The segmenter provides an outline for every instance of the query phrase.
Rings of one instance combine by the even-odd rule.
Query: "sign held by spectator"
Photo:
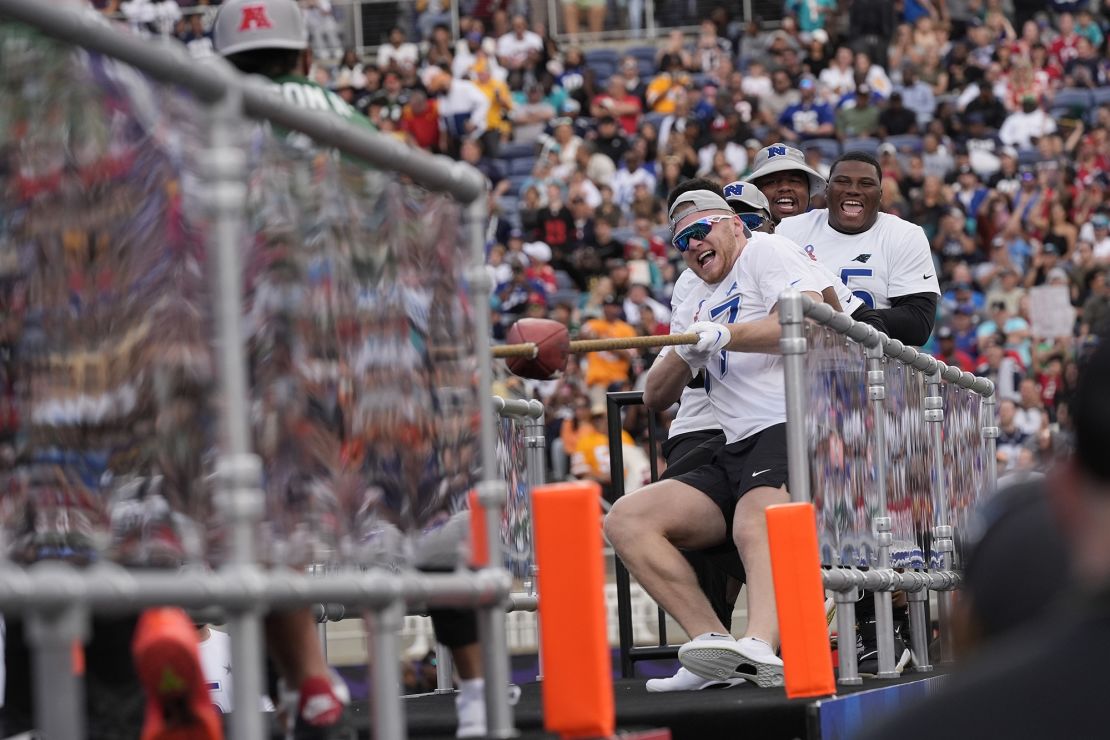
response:
[[[1048,339],[1072,336],[1075,318],[1075,311],[1070,302],[1069,291],[1067,285],[1045,285],[1031,288],[1030,293],[1030,313],[1032,320],[1032,332],[1035,337]]]

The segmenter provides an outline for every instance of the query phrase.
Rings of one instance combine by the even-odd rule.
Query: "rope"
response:
[[[569,353],[580,353],[629,349],[652,348],[667,346],[696,344],[699,338],[697,334],[679,334],[675,335],[647,336],[622,338],[576,340],[569,343]],[[492,347],[493,358],[504,358],[517,357],[536,358],[539,348],[533,343],[516,344]]]

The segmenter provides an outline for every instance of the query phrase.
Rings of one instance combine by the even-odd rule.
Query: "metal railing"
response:
[[[909,609],[911,650],[917,671],[931,671],[926,605],[929,590],[938,592],[942,662],[952,661],[951,591],[960,584],[957,542],[962,519],[981,496],[995,487],[993,383],[961,371],[793,291],[786,291],[779,301],[785,376],[790,497],[795,501],[815,503],[826,587],[836,595],[839,643],[850,647],[839,651],[839,681],[844,684],[860,683],[855,653],[855,605],[861,591],[874,591],[879,677],[895,676],[891,593],[897,590],[906,592]],[[906,504],[911,517],[900,519]]]
[[[268,121],[389,172],[401,174],[431,190],[448,193],[466,205],[463,225],[470,257],[465,277],[471,305],[487,305],[490,287],[484,262],[485,190],[481,175],[466,165],[430,156],[336,118],[289,106],[259,83],[244,78],[225,64],[197,65],[183,48],[147,41],[107,25],[95,13],[69,10],[35,0],[0,0],[0,15],[53,38],[131,65],[157,80],[187,91],[204,114],[201,190],[207,194],[205,237],[214,280],[211,286],[219,359],[216,372],[222,392],[218,418],[222,428],[215,477],[221,515],[231,534],[226,564],[217,572],[132,571],[104,563],[80,569],[64,562],[43,561],[23,569],[7,563],[0,571],[0,602],[4,609],[26,613],[34,656],[36,726],[48,737],[82,739],[81,686],[68,665],[73,641],[85,638],[89,612],[126,612],[156,605],[195,607],[221,606],[228,611],[238,696],[262,695],[262,613],[275,608],[337,603],[365,608],[374,629],[374,728],[377,738],[405,737],[405,721],[398,690],[400,679],[397,639],[407,604],[478,608],[486,684],[487,723],[490,737],[513,736],[512,713],[507,701],[508,661],[505,639],[505,610],[511,578],[500,564],[500,539],[490,537],[491,568],[447,574],[347,570],[315,577],[290,571],[262,569],[257,562],[255,528],[262,514],[261,464],[251,449],[246,358],[240,316],[240,251],[245,230],[246,161],[238,139],[247,117]],[[481,403],[478,445],[482,473],[477,492],[486,512],[487,533],[498,532],[505,490],[496,473],[494,408]],[[477,388],[491,385],[488,313],[475,310],[472,322]],[[245,739],[263,736],[262,718],[250,701],[241,701],[231,716],[231,736]]]

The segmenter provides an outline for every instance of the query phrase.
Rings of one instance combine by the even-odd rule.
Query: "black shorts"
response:
[[[732,524],[737,502],[748,491],[756,487],[767,486],[778,488],[786,484],[788,479],[785,424],[781,423],[767,428],[742,440],[723,446],[716,454],[711,462],[674,478],[701,491],[716,503],[724,517],[729,540],[731,540]]]
[[[724,446],[724,435],[722,431],[713,429],[686,432],[669,438],[662,444],[662,452],[668,466],[660,478],[670,479],[701,466],[711,461],[718,450]]]

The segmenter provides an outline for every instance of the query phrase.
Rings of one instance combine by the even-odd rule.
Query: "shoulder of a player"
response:
[[[672,310],[684,303],[693,293],[699,285],[704,285],[704,283],[696,274],[692,269],[687,268],[677,277],[672,293],[670,303]]]
[[[896,238],[925,238],[925,233],[922,227],[919,225],[892,214],[883,213],[879,213],[876,226],[883,230],[886,235],[890,235]]]

